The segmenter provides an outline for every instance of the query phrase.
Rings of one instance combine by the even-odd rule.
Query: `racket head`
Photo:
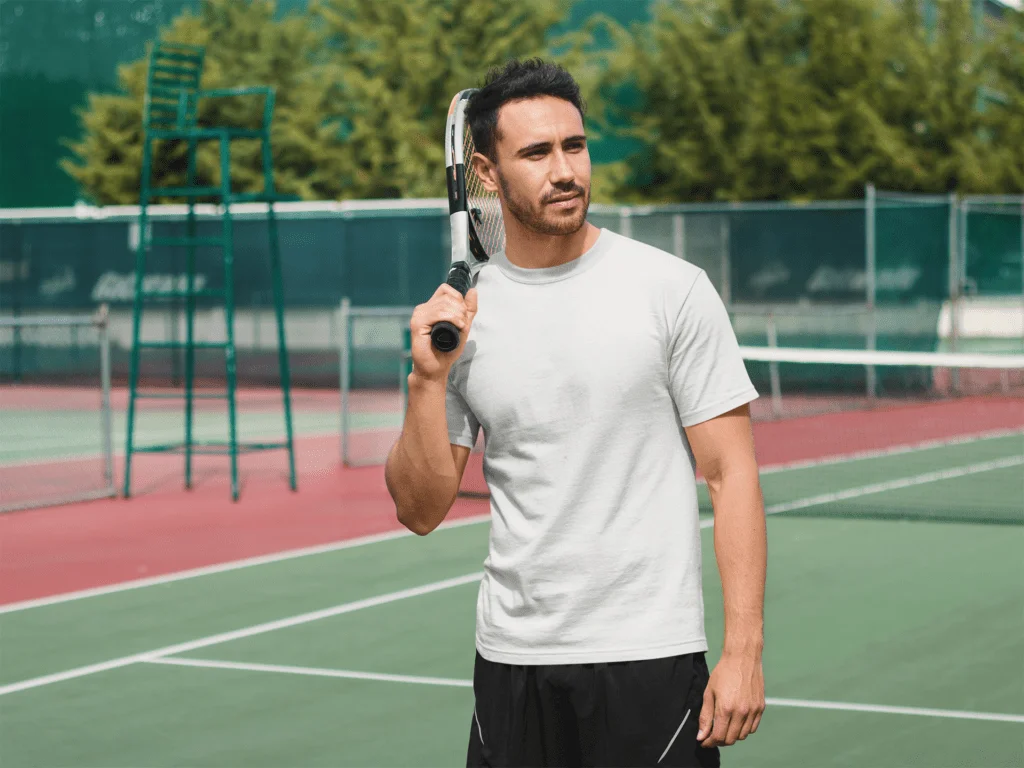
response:
[[[493,256],[505,249],[505,233],[500,201],[496,192],[487,190],[472,165],[472,157],[476,150],[471,130],[465,114],[470,99],[477,89],[466,89],[459,92],[452,100],[447,119],[445,136],[446,172],[452,232],[453,263],[461,260],[471,264],[485,263]]]

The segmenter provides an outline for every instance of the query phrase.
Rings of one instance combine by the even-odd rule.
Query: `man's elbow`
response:
[[[409,511],[398,508],[397,512],[398,522],[410,529],[418,536],[425,536],[437,526],[439,522],[433,522]]]
[[[397,519],[402,525],[415,534],[419,536],[425,536],[437,528],[443,520],[445,515],[425,514],[420,510],[397,507]]]

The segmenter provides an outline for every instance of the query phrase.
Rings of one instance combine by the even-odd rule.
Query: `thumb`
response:
[[[466,293],[465,300],[467,309],[473,316],[477,311],[478,306],[477,299],[477,288],[472,288]]]
[[[699,722],[699,730],[696,738],[698,742],[702,741],[710,735],[713,724],[715,704],[715,698],[713,689],[709,686],[705,689]]]

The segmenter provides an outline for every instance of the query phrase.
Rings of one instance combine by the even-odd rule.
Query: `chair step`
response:
[[[160,400],[165,400],[186,399],[186,392],[154,392],[138,391],[133,395],[137,399]],[[209,393],[204,392],[202,393],[192,393],[192,399],[199,400],[228,399],[229,397],[228,393],[224,392]]]
[[[148,291],[143,291],[142,296],[149,300],[165,300],[169,301],[179,299],[188,298],[188,291],[167,291],[152,290]],[[193,291],[191,295],[196,298],[209,297],[218,297],[222,298],[226,296],[224,289],[199,289]]]
[[[189,197],[212,196],[218,196],[223,192],[220,186],[186,186],[184,187],[174,187],[152,188],[148,190],[148,198],[151,200],[160,197]]]
[[[152,246],[201,246],[224,247],[224,239],[217,237],[153,237],[149,241]]]
[[[229,442],[213,441],[193,441],[191,449],[191,453],[195,455],[225,455],[231,453],[231,446]],[[288,449],[290,445],[286,442],[262,443],[247,443],[239,441],[234,449],[239,453],[255,451]],[[172,444],[161,444],[141,446],[135,446],[131,449],[133,453],[153,453],[184,452],[186,447],[184,443],[176,443]]]
[[[189,345],[184,341],[138,341],[137,346],[141,349],[185,349]],[[228,342],[193,342],[192,346],[196,349],[228,349]]]

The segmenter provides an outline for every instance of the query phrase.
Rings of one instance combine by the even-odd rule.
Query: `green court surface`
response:
[[[102,441],[100,412],[85,410],[0,410],[0,432],[5,438],[0,445],[0,464],[46,459],[79,457],[95,455],[101,451]],[[184,439],[184,422],[181,410],[144,411],[140,409],[136,416],[136,445],[165,443]],[[240,440],[266,439],[284,435],[285,425],[279,405],[276,410],[243,411],[238,414],[237,424]],[[339,417],[336,409],[317,411],[296,410],[293,414],[293,426],[296,436],[337,435],[339,430]],[[193,432],[195,440],[225,440],[228,434],[228,420],[225,412],[202,411],[194,415]],[[399,427],[402,414],[368,413],[351,414],[351,429],[355,431]],[[113,413],[112,428],[115,450],[122,450],[126,432],[124,413]]]
[[[424,538],[397,534],[200,576],[0,612],[0,758],[5,766],[453,766],[463,764],[473,707],[471,687],[476,583],[488,548],[486,519],[447,526]],[[769,704],[757,735],[723,751],[723,765],[903,768],[907,766],[1022,766],[1024,757],[1024,526],[1016,524],[1024,513],[1024,434],[764,473],[770,555],[766,610],[765,672]],[[717,659],[722,637],[721,590],[714,559],[712,519],[703,517],[704,582],[711,664]]]

